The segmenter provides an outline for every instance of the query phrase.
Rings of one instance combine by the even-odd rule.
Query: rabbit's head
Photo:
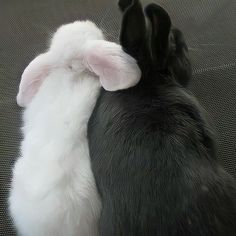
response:
[[[104,40],[104,36],[102,32],[93,22],[89,21],[75,21],[75,22],[64,25],[58,28],[52,38],[51,43],[49,50],[50,54],[57,60],[58,65],[65,66],[69,66],[73,68],[74,65],[76,69],[84,70],[85,68],[83,62],[86,51],[90,42],[96,40]]]
[[[173,78],[183,86],[186,86],[191,76],[191,65],[188,54],[188,49],[181,31],[172,27],[170,16],[163,8],[155,4],[149,4],[144,11],[139,0],[119,0],[119,6],[123,14],[122,25],[120,35],[120,42],[124,50],[136,59],[144,76],[149,77],[154,74],[163,74]]]
[[[61,26],[52,37],[51,44],[48,51],[36,57],[27,67],[23,72],[17,98],[17,104],[23,107],[28,105],[39,89],[44,80],[48,78],[51,72],[60,69],[66,70],[68,76],[68,73],[76,73],[76,78],[80,79],[83,73],[88,73],[92,76],[98,77],[101,84],[106,90],[113,91],[128,88],[137,84],[141,76],[141,73],[135,59],[123,51],[120,45],[106,41],[101,30],[93,23],[89,21],[77,21],[75,22]]]

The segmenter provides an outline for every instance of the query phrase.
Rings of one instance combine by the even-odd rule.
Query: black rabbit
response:
[[[155,4],[148,5],[143,13],[141,3],[137,0],[125,0],[119,2],[120,9],[124,12],[120,37],[120,42],[124,50],[136,59],[142,72],[142,77],[138,85],[132,88],[115,92],[109,92],[102,90],[93,113],[90,119],[88,131],[90,152],[92,168],[103,205],[99,227],[101,236],[218,236],[230,236],[236,235],[236,190],[235,181],[217,162],[215,153],[214,136],[206,120],[203,110],[196,100],[186,88],[191,75],[191,65],[188,58],[188,50],[181,32],[177,29],[172,28],[170,17],[164,9]]]

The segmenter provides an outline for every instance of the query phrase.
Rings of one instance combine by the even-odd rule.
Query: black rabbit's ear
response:
[[[133,0],[119,0],[118,4],[122,12],[126,10],[133,2]]]
[[[165,63],[169,52],[169,36],[171,28],[171,21],[170,17],[166,11],[161,7],[155,4],[150,4],[145,8],[145,12],[150,22],[151,28],[151,51],[154,62],[158,64],[157,65],[161,67],[165,67]]]
[[[120,7],[124,12],[121,29],[120,37],[120,41],[121,45],[126,52],[132,56],[137,60],[138,60],[140,56],[139,54],[142,53],[143,46],[146,44],[146,25],[145,18],[141,3],[137,0],[128,0],[124,1],[119,1],[119,5]]]

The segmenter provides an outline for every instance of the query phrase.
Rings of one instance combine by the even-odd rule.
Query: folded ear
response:
[[[166,11],[161,7],[153,3],[154,4],[149,4],[145,9],[146,14],[148,19],[150,20],[151,28],[151,48],[152,54],[155,64],[156,64],[161,67],[164,67],[168,55],[169,49],[169,36],[171,28],[171,21],[170,17]]]
[[[27,66],[22,75],[18,93],[17,96],[17,104],[22,107],[26,107],[31,101],[32,99],[39,89],[39,88],[43,82],[49,72],[52,62],[48,52],[38,56]]]
[[[110,91],[114,91],[124,89],[126,89],[135,85],[138,83],[141,77],[141,72],[137,64],[135,59],[123,51],[120,45],[111,42],[100,40],[95,40],[89,42],[86,49],[85,55],[85,61],[87,68],[99,76],[101,84],[105,90]]]

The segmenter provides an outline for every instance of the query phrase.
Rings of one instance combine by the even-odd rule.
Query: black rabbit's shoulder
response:
[[[99,107],[98,111],[99,117],[103,122],[107,120],[113,120],[113,123],[127,121],[132,125],[133,121],[141,122],[141,125],[150,124],[154,125],[156,123],[160,128],[160,123],[172,125],[176,125],[181,121],[188,120],[191,122],[200,124],[200,123],[205,121],[205,117],[200,106],[195,98],[190,93],[180,86],[170,85],[165,85],[157,87],[145,88],[141,86],[137,86],[133,88],[126,90],[114,92],[107,92],[103,90],[101,93],[97,103]]]
[[[90,120],[90,127],[97,126],[96,129],[101,137],[110,133],[110,137],[115,137],[123,140],[127,139],[127,142],[131,142],[136,138],[140,142],[150,139],[149,148],[159,146],[159,140],[161,143],[170,142],[171,147],[180,143],[183,147],[194,148],[196,147],[208,149],[214,153],[214,135],[209,125],[201,108],[195,99],[182,87],[170,85],[163,85],[158,88],[148,89],[146,90],[138,86],[126,91],[110,92],[102,91],[97,103],[95,110]]]

